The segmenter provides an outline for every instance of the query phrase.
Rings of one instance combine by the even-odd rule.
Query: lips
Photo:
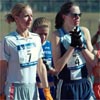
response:
[[[32,22],[28,22],[25,24],[30,25],[32,24]]]

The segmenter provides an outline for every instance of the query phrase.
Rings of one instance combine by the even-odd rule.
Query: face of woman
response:
[[[19,28],[23,30],[29,29],[31,27],[33,20],[32,9],[30,7],[26,7],[19,15],[20,16],[16,16],[15,19],[17,26],[17,28]]]
[[[40,28],[37,28],[37,30],[35,32],[39,34],[41,39],[41,43],[43,44],[45,42],[48,37],[49,33],[49,27],[44,27]]]
[[[70,10],[70,14],[69,12],[66,16],[67,17],[65,21],[66,21],[67,25],[69,25],[69,27],[79,26],[80,22],[81,13],[79,7],[77,6],[72,6]]]

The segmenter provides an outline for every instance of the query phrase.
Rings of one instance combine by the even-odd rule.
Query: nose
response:
[[[79,19],[80,17],[78,14],[75,18]]]
[[[32,21],[33,19],[33,17],[31,16],[29,16],[29,20]]]
[[[44,42],[46,40],[46,36],[45,35],[41,35],[40,37],[42,42]]]

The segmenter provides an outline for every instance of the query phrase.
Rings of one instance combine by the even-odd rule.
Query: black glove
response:
[[[77,27],[78,28],[77,26],[74,30],[74,31],[69,32],[71,33],[71,46],[74,47],[81,47],[82,46],[82,42],[80,38],[82,36],[80,34],[81,30],[77,31]]]
[[[75,31],[70,31],[70,33],[79,35],[81,31],[82,30],[77,31],[78,27],[77,25],[75,29],[73,30]]]
[[[80,38],[82,36],[80,36],[76,34],[71,34],[71,44],[69,44],[73,47],[75,47],[82,46],[82,42]]]

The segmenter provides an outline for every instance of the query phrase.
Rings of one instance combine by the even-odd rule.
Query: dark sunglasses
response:
[[[74,18],[75,17],[79,17],[77,16],[81,17],[82,13],[76,14],[78,13],[68,13]]]

